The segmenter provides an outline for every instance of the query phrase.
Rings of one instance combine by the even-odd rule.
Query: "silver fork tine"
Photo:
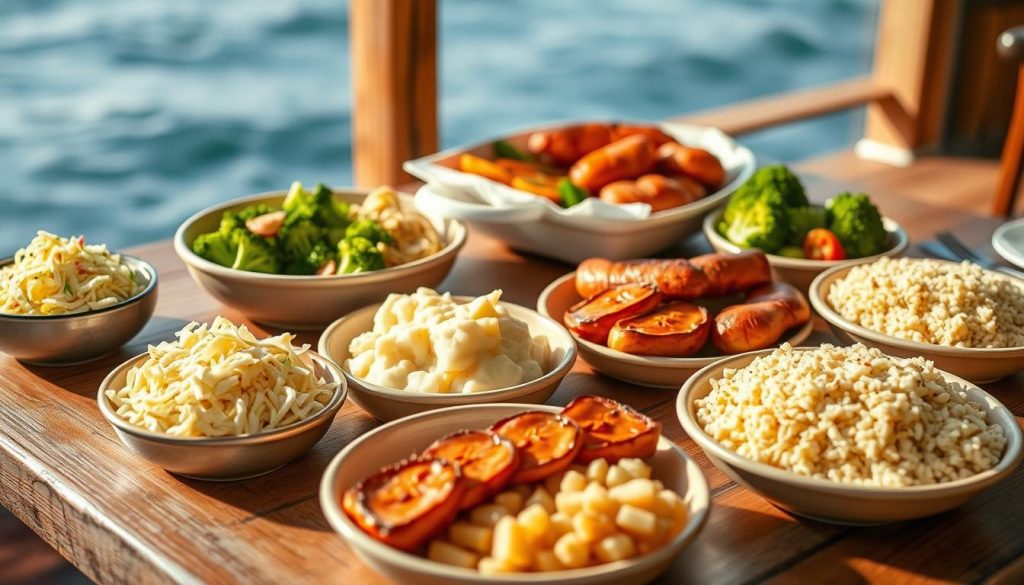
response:
[[[985,264],[984,260],[972,251],[950,232],[939,232],[936,237],[953,252],[962,258],[980,265]]]

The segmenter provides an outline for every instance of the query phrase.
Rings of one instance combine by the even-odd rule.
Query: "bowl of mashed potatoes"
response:
[[[560,324],[530,309],[501,301],[501,290],[476,298],[455,296],[423,287],[411,294],[392,294],[382,303],[362,308],[330,324],[319,340],[318,351],[341,367],[349,381],[352,400],[377,419],[387,421],[440,407],[498,402],[543,403],[554,391],[576,361],[577,347],[571,335]]]

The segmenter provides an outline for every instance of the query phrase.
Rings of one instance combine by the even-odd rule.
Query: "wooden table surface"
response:
[[[128,582],[306,583],[311,582],[377,583],[385,581],[356,558],[345,542],[328,527],[317,502],[317,484],[330,459],[351,440],[378,424],[349,401],[325,437],[312,451],[276,472],[244,482],[214,483],[177,478],[145,462],[122,445],[97,410],[94,392],[108,370],[158,340],[167,339],[189,320],[206,321],[220,313],[237,322],[248,322],[239,314],[218,305],[195,286],[166,240],[131,250],[155,265],[161,277],[157,312],[143,332],[116,354],[87,365],[62,368],[31,367],[0,355],[0,501],[89,577],[101,583]],[[628,403],[663,422],[664,434],[679,444],[705,470],[714,498],[707,525],[660,583],[828,582],[1024,582],[1024,474],[1022,470],[958,510],[925,520],[873,528],[837,526],[793,518],[722,475],[682,431],[674,414],[675,391],[636,387],[595,374],[581,359],[550,401],[561,406],[582,393],[603,394]],[[499,243],[474,233],[441,290],[478,295],[500,286],[508,301],[533,307],[543,286],[572,267],[508,251]],[[946,206],[910,202],[891,195],[873,193],[883,210],[907,226],[912,238],[920,242],[940,228],[952,228],[974,245],[984,245],[998,222]],[[985,387],[1024,421],[1024,374]],[[816,182],[811,189],[817,200],[849,186]],[[701,237],[682,243],[677,253],[691,255],[707,251]],[[832,341],[819,318],[810,343]],[[299,338],[315,345],[316,331]]]

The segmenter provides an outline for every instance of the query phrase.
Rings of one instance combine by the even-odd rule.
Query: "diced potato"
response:
[[[450,565],[462,567],[471,569],[477,567],[480,556],[472,552],[459,547],[454,544],[442,540],[436,539],[430,542],[428,549],[427,558],[434,561]]]
[[[509,573],[516,572],[516,568],[506,563],[505,561],[491,557],[484,557],[478,562],[477,569],[482,575],[493,576]]]
[[[493,532],[490,527],[473,524],[466,522],[455,522],[449,527],[448,534],[449,540],[453,543],[463,548],[471,550],[485,555],[491,551],[492,545]]]
[[[494,497],[494,503],[504,507],[511,515],[517,514],[522,510],[525,497],[514,491],[505,491],[507,492],[500,493]]]
[[[614,500],[610,497],[606,488],[596,481],[592,481],[583,491],[583,511],[594,514],[607,514],[613,516],[617,512],[618,502]]]
[[[496,504],[484,504],[471,509],[469,516],[470,522],[479,526],[494,527],[502,517],[510,515],[507,509],[503,506]]]
[[[548,476],[544,481],[544,487],[547,492],[552,495],[556,495],[560,491],[561,482],[566,472],[560,472]]]
[[[609,467],[604,482],[606,487],[611,488],[616,487],[634,478],[631,475],[617,464]]]
[[[550,571],[557,571],[565,568],[553,551],[547,550],[543,550],[538,553],[535,558],[534,567],[537,571],[545,572]]]
[[[552,545],[565,534],[573,532],[572,517],[562,512],[556,512],[549,517],[549,530],[545,540],[547,544]]]
[[[619,533],[607,537],[598,542],[594,547],[594,554],[597,559],[603,562],[607,563],[631,558],[636,556],[636,547],[633,540],[629,535],[623,533]]]
[[[532,552],[527,531],[517,521],[514,517],[507,516],[498,521],[494,529],[493,542],[491,556],[504,562],[510,566],[517,568],[524,569],[530,566],[532,558]]]
[[[679,498],[672,490],[662,489],[657,492],[654,503],[649,509],[660,517],[671,518],[674,516],[674,511],[676,506],[676,502]]]
[[[559,492],[581,492],[587,485],[587,479],[584,473],[571,469],[566,472],[561,482]]]
[[[605,458],[599,458],[590,462],[587,468],[586,473],[587,479],[592,482],[597,482],[604,485],[609,468],[609,464]]]
[[[556,511],[555,501],[548,491],[542,487],[538,487],[527,499],[524,504],[525,507],[535,504],[539,504],[550,514]]]
[[[553,552],[559,562],[567,568],[580,568],[587,564],[589,557],[589,547],[575,533],[569,533],[562,536],[554,545]]]
[[[582,510],[583,492],[560,492],[555,495],[555,503],[557,511],[573,516]]]
[[[633,478],[650,479],[652,472],[651,468],[641,459],[637,458],[625,458],[618,461],[617,465],[625,471],[629,473]]]
[[[524,508],[517,517],[517,521],[526,531],[531,540],[541,540],[550,528],[550,516],[546,509],[540,504],[533,504]]]
[[[654,506],[657,494],[654,483],[647,479],[633,479],[609,489],[609,496],[621,504],[627,504],[649,510]]]
[[[655,535],[657,528],[657,516],[650,511],[627,504],[621,506],[615,518],[615,524],[622,529],[632,534],[646,538],[649,538]]]
[[[587,543],[592,543],[612,534],[616,531],[615,524],[610,517],[604,514],[593,514],[582,512],[574,516],[572,520],[573,532],[583,541]]]

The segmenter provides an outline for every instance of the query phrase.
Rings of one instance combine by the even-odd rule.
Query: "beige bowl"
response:
[[[574,335],[582,358],[596,370],[611,377],[638,385],[662,388],[676,388],[696,372],[724,357],[709,341],[702,350],[690,357],[658,357],[634,355],[611,349],[605,346],[587,341]],[[575,287],[575,271],[556,279],[543,290],[538,300],[538,311],[543,315],[561,323],[564,315],[569,308],[582,300]],[[782,341],[795,345],[802,343],[813,331],[812,320],[802,326],[789,331]],[[734,295],[726,298],[701,300],[700,304],[707,307],[712,315],[725,307],[741,301],[742,296]]]
[[[191,244],[199,234],[217,230],[222,212],[260,203],[280,207],[287,192],[280,191],[239,198],[201,211],[184,222],[174,236],[174,248],[199,286],[220,302],[239,311],[252,320],[283,329],[312,329],[321,327],[347,312],[379,300],[392,292],[410,293],[420,286],[435,287],[445,278],[466,238],[466,229],[459,221],[430,218],[446,245],[440,252],[429,257],[402,265],[366,273],[325,276],[298,276],[256,273],[231,269],[206,260],[191,251]],[[357,189],[335,190],[335,198],[351,203],[360,203],[370,191]],[[412,211],[416,210],[412,197],[400,193],[402,207]]]
[[[461,429],[486,428],[498,420],[529,410],[560,411],[558,407],[493,404],[456,407],[420,414],[384,425],[357,439],[338,454],[327,468],[320,485],[320,504],[328,522],[367,564],[396,583],[424,585],[521,583],[559,585],[639,584],[649,582],[667,569],[704,525],[710,505],[708,485],[699,467],[678,447],[664,437],[660,438],[657,451],[648,461],[653,469],[653,476],[683,497],[689,513],[687,525],[672,541],[656,551],[638,558],[587,568],[545,573],[526,573],[487,577],[472,570],[445,565],[389,547],[368,536],[351,521],[338,504],[344,490],[391,462],[398,461],[424,448],[440,437]]]
[[[870,262],[882,257],[893,257],[902,255],[909,244],[909,238],[902,226],[888,218],[883,218],[883,224],[889,235],[890,248],[879,254],[861,258],[839,261],[832,261],[792,258],[771,254],[766,254],[772,270],[774,280],[786,282],[807,294],[811,284],[817,275],[832,267],[852,265]],[[705,216],[703,223],[703,231],[710,245],[718,252],[738,253],[744,249],[720,235],[715,228],[720,219],[724,209],[719,209]]]
[[[509,303],[501,302],[509,315],[526,323],[532,336],[546,338],[551,349],[551,363],[545,375],[540,378],[511,387],[476,393],[455,393],[447,394],[412,392],[388,388],[354,377],[343,366],[350,356],[349,349],[351,341],[357,336],[373,328],[373,318],[380,304],[364,307],[332,323],[320,337],[317,351],[341,366],[351,388],[353,401],[378,420],[388,421],[429,410],[449,406],[503,402],[541,404],[551,396],[567,373],[573,368],[577,355],[576,343],[568,331],[556,322],[524,307]],[[473,298],[457,296],[458,302],[468,302]]]
[[[994,381],[1024,369],[1024,347],[1008,348],[962,348],[923,343],[905,340],[871,330],[847,320],[838,313],[827,300],[827,294],[833,283],[845,277],[853,266],[838,266],[820,274],[812,284],[809,293],[809,299],[814,309],[830,326],[835,335],[845,342],[852,343],[860,342],[868,346],[876,347],[888,354],[900,357],[914,357],[921,356],[933,361],[937,367],[979,384]],[[1024,289],[1024,281],[997,272],[987,271],[994,276],[1007,279]]]
[[[114,369],[101,383],[97,395],[99,409],[121,440],[127,447],[152,463],[172,473],[194,479],[220,481],[241,480],[265,474],[280,468],[307,451],[325,435],[346,398],[347,388],[345,377],[336,365],[313,352],[309,352],[317,376],[339,385],[323,410],[308,419],[277,429],[252,435],[221,437],[178,437],[147,430],[129,423],[116,414],[116,410],[105,393],[107,389],[124,387],[129,369],[149,358],[148,353],[134,357]]]
[[[758,357],[773,350],[761,350],[724,359],[700,371],[683,386],[677,400],[677,415],[684,430],[702,448],[714,465],[735,481],[758,493],[777,506],[794,514],[828,522],[859,525],[889,523],[928,516],[955,508],[1010,474],[1020,462],[1022,454],[1022,436],[1013,414],[993,397],[967,381],[942,371],[947,381],[964,385],[971,400],[980,403],[987,413],[989,423],[1001,425],[1008,440],[1002,460],[992,469],[965,479],[933,485],[897,488],[851,485],[803,476],[743,457],[725,448],[704,432],[695,417],[695,401],[708,395],[711,390],[710,380],[721,378],[723,370],[742,368]],[[796,349],[803,351],[814,349],[805,347]]]

